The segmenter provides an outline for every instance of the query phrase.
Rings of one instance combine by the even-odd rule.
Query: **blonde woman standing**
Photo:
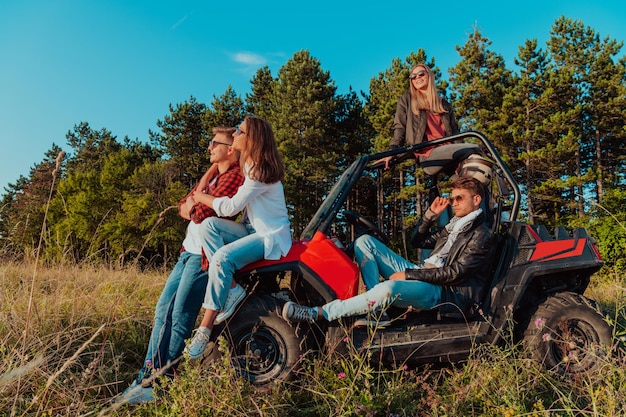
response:
[[[431,69],[424,64],[418,64],[412,68],[409,77],[409,89],[399,98],[393,124],[393,137],[389,145],[390,149],[413,145],[459,133],[459,128],[452,107],[439,93],[435,84],[435,78]],[[474,145],[462,144],[451,144],[445,146],[427,149],[415,155],[427,175],[435,175],[450,161],[459,161],[478,149]],[[379,160],[385,162],[387,168],[392,156]]]

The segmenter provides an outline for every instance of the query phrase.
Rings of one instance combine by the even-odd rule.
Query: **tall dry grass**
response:
[[[165,276],[155,273],[138,273],[131,270],[120,271],[94,266],[69,267],[62,265],[51,267],[39,266],[33,277],[34,263],[7,262],[0,265],[0,409],[4,415],[79,415],[92,410],[119,391],[121,385],[125,385],[143,357],[155,303],[162,288]]]
[[[163,390],[163,394],[156,402],[138,407],[117,406],[109,401],[127,386],[141,364],[151,329],[154,308],[167,274],[113,269],[92,266],[70,267],[62,265],[42,267],[33,275],[33,263],[6,262],[0,265],[0,416],[77,416],[100,415],[187,416],[494,416],[609,416],[626,415],[626,368],[620,356],[608,359],[599,373],[584,375],[573,381],[563,379],[542,369],[515,346],[479,347],[468,362],[441,369],[379,369],[372,366],[364,355],[354,350],[349,358],[309,354],[302,357],[302,375],[297,381],[280,383],[259,389],[238,378],[226,355],[223,361],[204,368],[191,362],[181,364],[178,378]],[[623,335],[626,301],[620,276],[614,273],[598,279],[587,293],[607,309],[609,318]]]

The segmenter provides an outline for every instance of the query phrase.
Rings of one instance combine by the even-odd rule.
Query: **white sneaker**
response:
[[[319,316],[317,307],[313,307],[303,306],[299,305],[292,301],[289,301],[284,304],[282,311],[282,316],[284,320],[292,322],[313,322],[317,320]]]
[[[113,402],[120,402],[125,404],[134,405],[142,404],[154,401],[155,399],[153,392],[153,388],[151,386],[147,387],[143,387],[139,385],[135,380],[119,397],[117,397]]]
[[[214,321],[214,324],[219,324],[223,322],[231,316],[235,312],[236,308],[240,302],[244,299],[246,295],[245,291],[241,285],[237,284],[233,289],[229,289],[228,295],[226,300],[224,308],[218,313]]]
[[[185,351],[189,356],[190,359],[197,359],[201,357],[205,350],[210,339],[211,330],[204,327],[199,327],[196,332],[190,343],[185,347]]]

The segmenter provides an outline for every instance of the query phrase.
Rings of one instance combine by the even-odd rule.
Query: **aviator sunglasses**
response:
[[[466,198],[462,195],[455,195],[457,196],[452,196],[448,198],[450,204],[454,204],[455,202],[459,203],[463,201]]]
[[[465,200],[466,198],[465,196],[461,195],[455,195],[457,196],[452,196],[448,198],[450,204],[459,203]],[[475,196],[470,196],[470,199],[474,197]]]

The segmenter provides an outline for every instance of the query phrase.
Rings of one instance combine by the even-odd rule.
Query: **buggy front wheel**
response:
[[[294,378],[299,364],[306,347],[305,338],[298,337],[296,329],[280,317],[278,312],[282,303],[274,297],[250,295],[235,315],[227,321],[220,335],[225,338],[232,359],[232,363],[242,377],[257,385],[262,385],[279,380],[290,380]],[[208,356],[209,360],[215,359],[219,356],[216,346],[212,346],[212,351]]]

